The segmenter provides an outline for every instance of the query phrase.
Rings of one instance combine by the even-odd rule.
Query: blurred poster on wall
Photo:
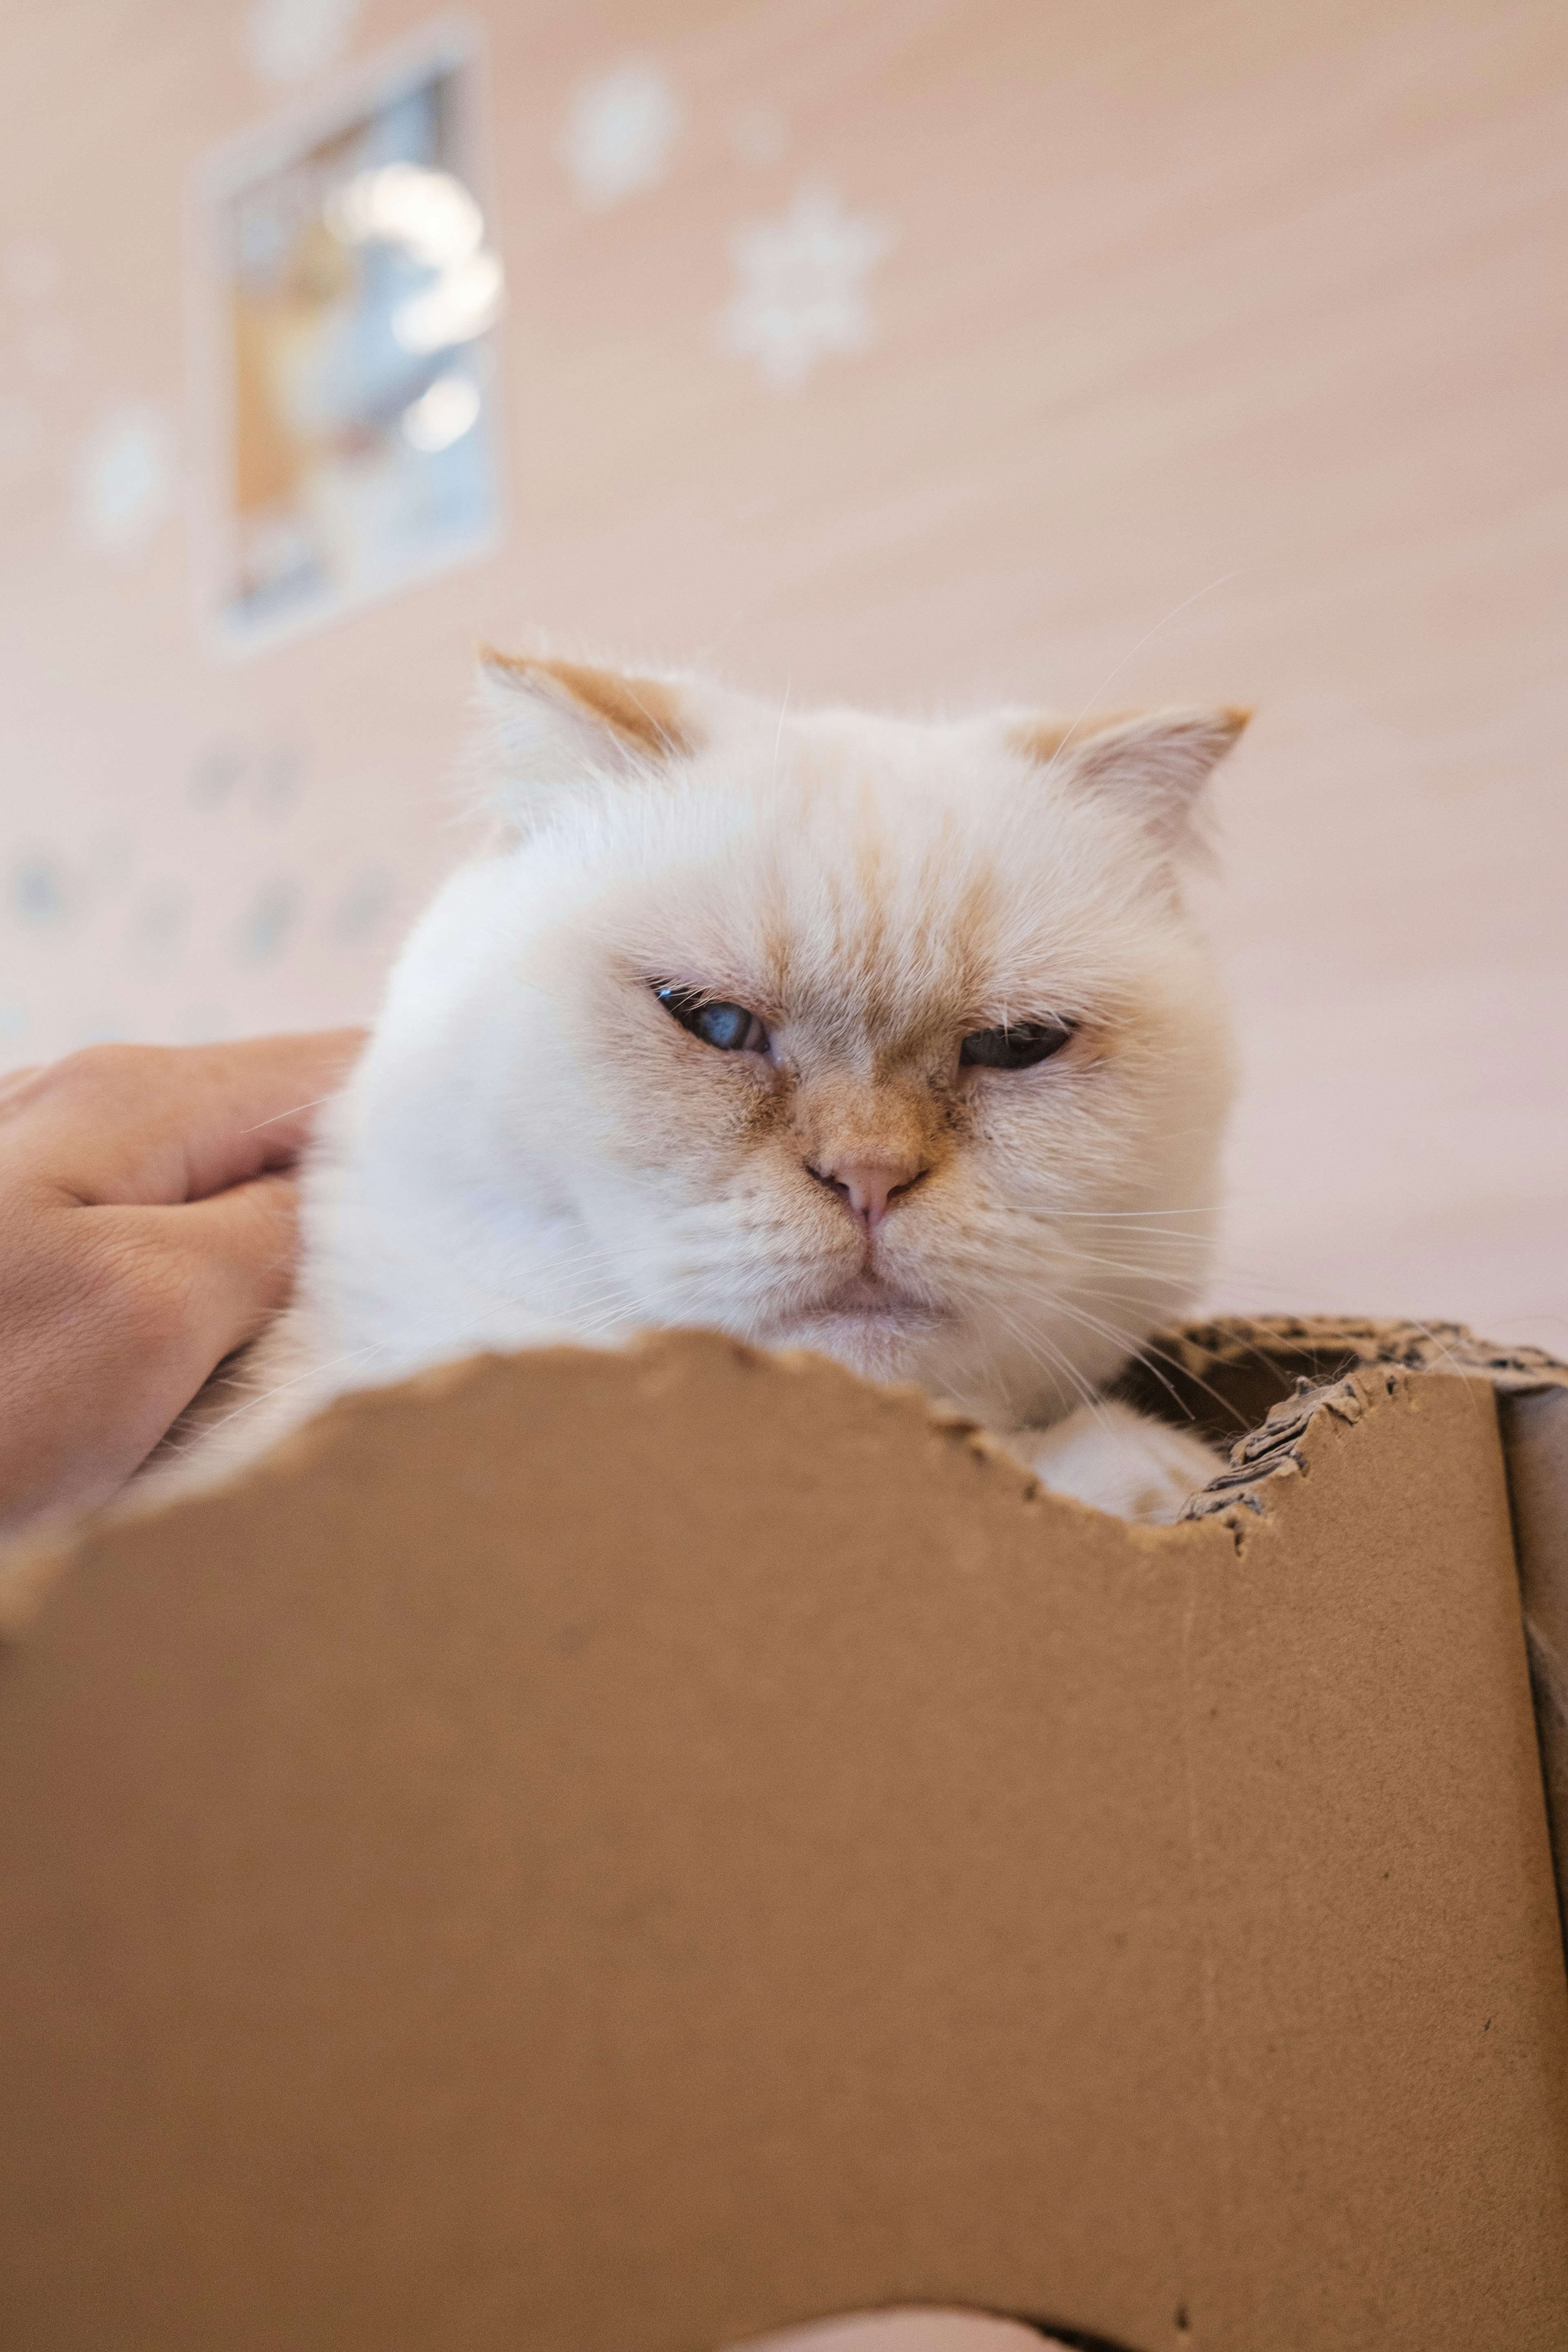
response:
[[[447,26],[398,49],[303,108],[234,142],[207,161],[197,184],[199,300],[209,423],[199,592],[205,635],[217,652],[241,656],[314,626],[479,552],[495,543],[500,525],[491,336],[503,298],[502,265],[489,236],[477,151],[479,60],[471,32]]]

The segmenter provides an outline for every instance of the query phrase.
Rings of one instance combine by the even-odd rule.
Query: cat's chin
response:
[[[899,1381],[914,1377],[917,1360],[945,1318],[935,1309],[886,1294],[876,1296],[842,1296],[818,1308],[793,1318],[765,1336],[763,1344],[781,1349],[799,1348],[829,1357],[868,1380]]]

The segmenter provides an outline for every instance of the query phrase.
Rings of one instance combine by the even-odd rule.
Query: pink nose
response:
[[[921,1181],[928,1170],[892,1163],[845,1160],[825,1169],[805,1162],[809,1175],[838,1193],[853,1214],[865,1224],[868,1232],[874,1231],[888,1213],[889,1205]]]

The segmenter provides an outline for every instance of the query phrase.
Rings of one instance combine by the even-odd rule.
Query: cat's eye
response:
[[[735,1003],[708,999],[698,991],[679,983],[657,984],[653,992],[673,1018],[695,1036],[720,1051],[767,1054],[770,1041],[765,1025],[756,1014]]]
[[[963,1037],[960,1053],[961,1064],[1007,1071],[1026,1069],[1045,1061],[1067,1045],[1075,1033],[1075,1024],[1068,1020],[1049,1019],[977,1031]]]

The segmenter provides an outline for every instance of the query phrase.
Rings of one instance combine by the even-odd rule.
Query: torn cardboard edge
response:
[[[437,1406],[473,1387],[490,1368],[515,1361],[545,1367],[616,1360],[632,1368],[641,1389],[658,1392],[686,1347],[718,1348],[739,1371],[770,1370],[794,1378],[824,1372],[899,1412],[916,1416],[931,1433],[1000,1473],[1030,1500],[1050,1491],[1000,1439],[969,1414],[931,1398],[913,1384],[866,1382],[833,1360],[801,1349],[765,1350],[721,1334],[682,1328],[643,1332],[613,1349],[550,1346],[508,1357],[489,1350],[431,1366],[401,1381],[342,1391],[312,1418],[288,1430],[268,1450],[212,1482],[173,1490],[128,1488],[106,1506],[39,1521],[0,1545],[0,1645],[22,1638],[57,1580],[97,1536],[135,1523],[174,1518],[195,1503],[287,1488],[318,1465],[330,1462],[340,1441],[407,1398]],[[1052,1500],[1082,1511],[1093,1507],[1053,1493]]]
[[[1498,1401],[1557,1878],[1568,1939],[1568,1366],[1535,1347],[1512,1348],[1479,1339],[1463,1325],[1325,1317],[1237,1317],[1157,1331],[1110,1391],[1156,1418],[1192,1428],[1230,1456],[1226,1468],[1188,1501],[1182,1520],[1218,1520],[1242,1549],[1250,1525],[1267,1512],[1275,1481],[1305,1474],[1308,1435],[1322,1416],[1347,1428],[1406,1377],[1439,1371],[1486,1379]],[[124,1504],[80,1521],[46,1527],[0,1552],[0,1641],[19,1633],[69,1558],[79,1528],[113,1519]],[[976,1454],[1016,1475],[1021,1466],[1005,1446],[973,1419],[902,1385],[883,1392],[904,1399]],[[384,1391],[364,1391],[343,1398],[266,1458],[281,1469],[331,1444],[335,1414]],[[433,1398],[448,1393],[467,1367],[442,1365],[398,1386]],[[731,1341],[738,1360],[799,1369],[817,1360],[798,1350],[771,1354]],[[656,1351],[676,1335],[648,1334],[627,1352]],[[1043,1491],[1026,1472],[1025,1492]],[[157,1500],[136,1509],[166,1508]]]
[[[1282,1316],[1264,1318],[1232,1317],[1156,1331],[1107,1391],[1156,1418],[1193,1431],[1230,1456],[1226,1468],[1185,1507],[1184,1518],[1218,1517],[1240,1539],[1246,1529],[1234,1509],[1261,1514],[1268,1479],[1302,1468],[1301,1441],[1318,1411],[1347,1423],[1358,1418],[1371,1391],[1356,1385],[1358,1374],[1381,1374],[1387,1393],[1394,1373],[1437,1371],[1486,1379],[1501,1400],[1568,1389],[1568,1366],[1532,1347],[1512,1349],[1478,1339],[1460,1325]],[[181,1495],[141,1500],[133,1493],[101,1510],[44,1523],[0,1547],[0,1636],[19,1627],[79,1532],[128,1515],[177,1507]],[[292,1462],[344,1412],[357,1411],[366,1400],[398,1394],[444,1396],[476,1364],[493,1360],[485,1351],[381,1387],[346,1391],[310,1422],[289,1433],[265,1458],[267,1464]],[[1028,1493],[1047,1491],[1002,1440],[972,1417],[908,1384],[875,1384],[843,1374],[857,1384],[911,1406],[976,1454],[1021,1476]],[[768,1351],[721,1338],[736,1361],[798,1371],[827,1360],[803,1350]],[[611,1353],[635,1360],[682,1342],[684,1332],[648,1331]],[[555,1347],[531,1352],[546,1359],[568,1360],[583,1350]],[[248,1465],[209,1492],[237,1485],[259,1465]]]
[[[1229,1318],[1156,1332],[1109,1392],[1172,1424],[1190,1428],[1229,1456],[1226,1467],[1184,1508],[1183,1520],[1216,1519],[1243,1545],[1249,1522],[1268,1509],[1271,1482],[1306,1470],[1305,1440],[1321,1415],[1352,1426],[1377,1393],[1392,1395],[1404,1376],[1437,1371],[1486,1379],[1498,1397],[1521,1554],[1521,1590],[1553,1687],[1553,1702],[1568,1725],[1568,1461],[1553,1475],[1558,1454],[1568,1454],[1568,1366],[1535,1348],[1509,1349],[1479,1339],[1460,1325],[1282,1316],[1266,1318]],[[179,1507],[177,1496],[121,1500],[105,1510],[31,1530],[0,1551],[0,1640],[21,1630],[82,1531],[128,1516]],[[305,1462],[331,1440],[338,1417],[389,1394],[447,1396],[483,1356],[436,1367],[387,1388],[350,1391],[265,1456],[208,1492],[223,1492],[258,1472]],[[904,1383],[878,1391],[924,1413],[929,1423],[1022,1482],[1026,1495],[1050,1491],[1023,1467],[1007,1446],[975,1420]],[[770,1352],[724,1339],[737,1361],[801,1370],[820,1360],[805,1351]],[[617,1352],[636,1360],[680,1342],[683,1334],[650,1332]],[[537,1350],[545,1358],[571,1358],[576,1349]]]
[[[1535,1347],[1512,1348],[1479,1339],[1463,1326],[1316,1317],[1250,1319],[1237,1316],[1157,1334],[1117,1390],[1141,1409],[1195,1427],[1213,1444],[1230,1446],[1230,1463],[1185,1508],[1185,1518],[1216,1517],[1243,1541],[1248,1518],[1267,1510],[1271,1481],[1304,1471],[1303,1440],[1321,1414],[1348,1425],[1359,1419],[1374,1395],[1406,1378],[1443,1371],[1484,1378],[1496,1396],[1508,1481],[1521,1595],[1560,1903],[1568,1944],[1568,1366]],[[1292,1391],[1269,1402],[1268,1388],[1292,1381]]]
[[[1142,1410],[1195,1430],[1212,1444],[1227,1448],[1259,1430],[1275,1407],[1310,1390],[1326,1390],[1361,1370],[1390,1366],[1410,1372],[1445,1371],[1485,1378],[1501,1397],[1568,1386],[1568,1367],[1535,1347],[1509,1348],[1477,1339],[1464,1325],[1328,1317],[1252,1318],[1236,1316],[1156,1332],[1112,1389]]]
[[[1310,1433],[1324,1421],[1352,1428],[1378,1396],[1392,1396],[1405,1379],[1443,1371],[1488,1381],[1497,1400],[1513,1523],[1521,1598],[1560,1909],[1568,1947],[1568,1366],[1535,1347],[1512,1348],[1479,1339],[1463,1325],[1329,1317],[1228,1318],[1158,1332],[1111,1390],[1146,1412],[1197,1432],[1230,1454],[1226,1467],[1188,1502],[1182,1521],[1218,1521],[1242,1550],[1250,1528],[1268,1512],[1278,1481],[1306,1474]],[[0,1642],[19,1636],[56,1576],[68,1569],[79,1532],[126,1512],[123,1505],[64,1527],[49,1526],[0,1553]],[[885,1389],[973,1452],[1016,1478],[1021,1467],[1006,1447],[976,1422],[907,1386]],[[332,1444],[336,1417],[386,1391],[366,1391],[346,1396],[237,1478],[302,1465]],[[468,1364],[439,1365],[399,1387],[435,1399],[463,1381]],[[800,1370],[818,1360],[798,1350],[772,1354],[729,1341],[738,1360]],[[655,1353],[680,1335],[651,1334],[633,1343],[629,1354]],[[1048,1491],[1025,1472],[1023,1493]],[[178,1507],[176,1499],[134,1507],[153,1511]]]

